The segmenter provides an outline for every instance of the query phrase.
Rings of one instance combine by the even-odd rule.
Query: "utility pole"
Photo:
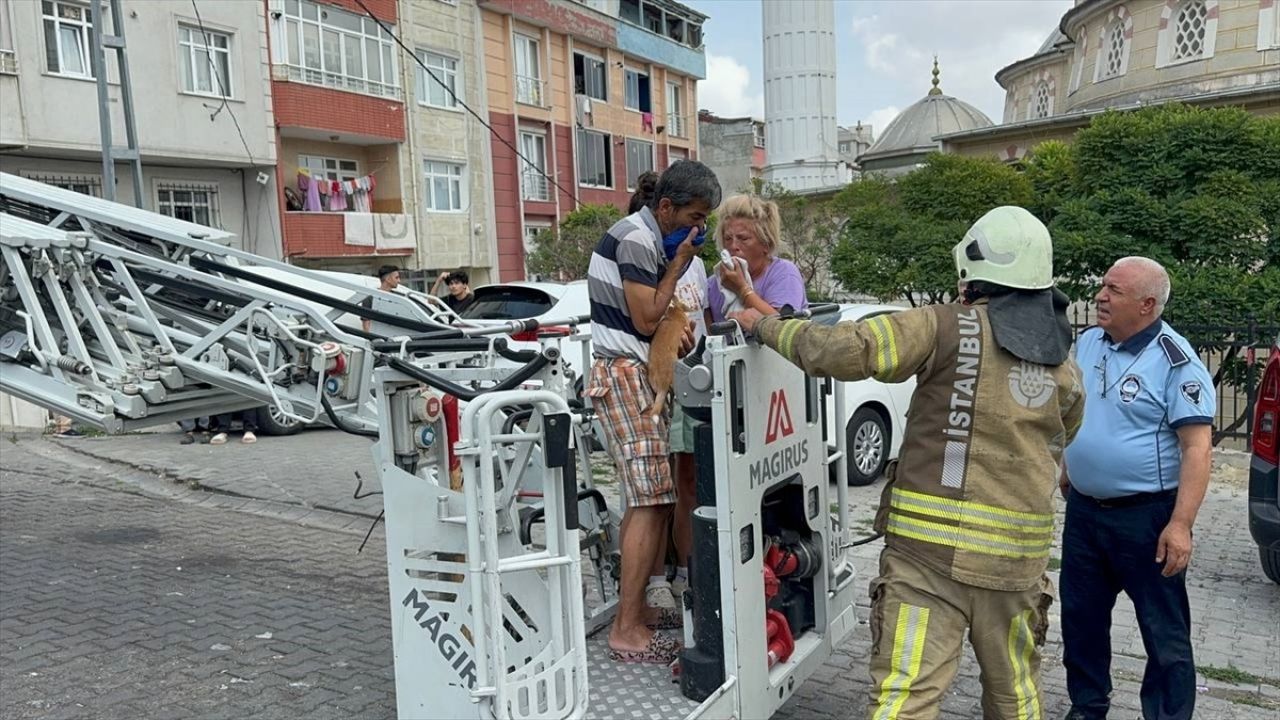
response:
[[[142,190],[142,170],[138,146],[130,79],[127,60],[123,18],[120,0],[109,0],[113,34],[105,35],[100,2],[91,3],[89,10],[92,20],[91,55],[98,93],[100,132],[102,151],[104,199],[115,201],[115,162],[120,161],[131,162],[135,206],[145,209],[145,200]],[[127,147],[115,147],[113,141],[106,53],[108,47],[116,52]]]

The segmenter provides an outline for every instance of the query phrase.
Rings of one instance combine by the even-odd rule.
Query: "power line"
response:
[[[363,0],[353,0],[358,6],[410,57],[425,71],[427,75],[444,89],[454,101],[468,112],[500,142],[508,148],[520,159],[568,197],[576,203],[576,196],[562,186],[558,182],[522,153],[510,142],[499,134],[483,117],[458,97],[451,87],[435,75],[431,70],[392,30],[389,26],[371,12]]]

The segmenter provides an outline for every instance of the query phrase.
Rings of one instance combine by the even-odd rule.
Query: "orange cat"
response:
[[[668,393],[673,383],[674,375],[674,365],[678,358],[678,353],[683,335],[689,324],[687,310],[678,299],[673,299],[658,326],[651,341],[649,358],[647,363],[649,380],[655,392],[655,400],[652,405],[642,410],[642,414],[652,417],[655,421],[659,420],[665,408]]]

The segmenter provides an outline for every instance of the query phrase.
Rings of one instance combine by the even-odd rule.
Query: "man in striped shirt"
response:
[[[655,400],[646,365],[652,336],[676,292],[678,280],[698,254],[694,241],[721,198],[721,188],[712,170],[697,161],[679,161],[666,170],[659,180],[651,204],[619,221],[604,235],[592,256],[588,272],[594,358],[587,390],[604,428],[609,449],[617,465],[627,505],[622,534],[622,569],[619,607],[609,638],[612,659],[622,662],[670,663],[679,652],[676,641],[652,629],[679,627],[680,613],[670,608],[647,608],[644,595],[651,568],[664,545],[662,538],[675,501],[675,489],[669,462],[668,416],[657,421],[640,413]],[[692,347],[692,326],[686,332],[684,352]]]

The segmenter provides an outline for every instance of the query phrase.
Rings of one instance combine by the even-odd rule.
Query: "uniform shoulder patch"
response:
[[[1176,367],[1186,364],[1190,362],[1190,358],[1178,344],[1174,338],[1168,335],[1160,335],[1158,341],[1171,366]]]

